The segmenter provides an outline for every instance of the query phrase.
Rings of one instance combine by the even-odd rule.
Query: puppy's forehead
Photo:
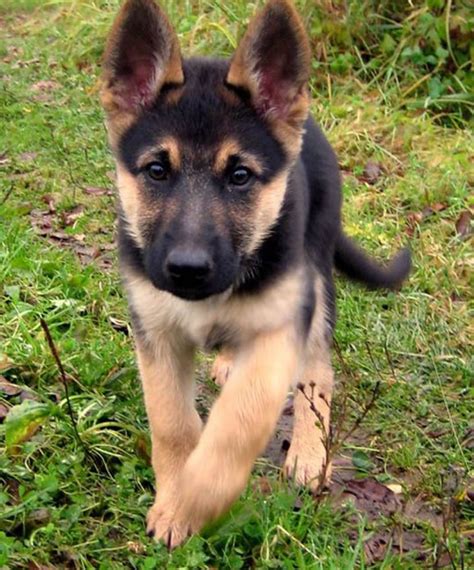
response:
[[[246,153],[255,157],[265,170],[276,171],[285,160],[284,150],[269,128],[246,102],[233,94],[224,84],[228,65],[226,61],[198,59],[185,62],[185,85],[171,97],[173,88],[158,99],[154,107],[142,115],[137,120],[123,135],[119,145],[120,158],[131,169],[135,167],[143,156],[161,146],[165,147],[170,141],[174,153],[178,148],[180,157],[193,156],[209,162],[222,161],[225,155]]]

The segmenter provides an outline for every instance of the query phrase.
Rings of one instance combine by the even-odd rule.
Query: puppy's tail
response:
[[[335,259],[335,267],[351,279],[362,283],[372,289],[380,288],[397,289],[409,274],[411,267],[411,258],[410,251],[406,248],[399,251],[390,261],[387,265],[382,266],[372,259],[357,245],[348,237],[341,232],[336,243]]]

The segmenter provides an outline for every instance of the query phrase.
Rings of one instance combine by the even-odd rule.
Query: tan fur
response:
[[[306,84],[308,79],[311,59],[311,50],[306,32],[298,13],[292,3],[286,0],[274,0],[267,3],[260,13],[252,20],[232,59],[227,78],[228,83],[237,87],[244,87],[249,91],[254,101],[258,100],[260,91],[259,74],[255,70],[255,44],[266,24],[266,19],[272,17],[271,11],[276,9],[285,13],[293,31],[298,39],[300,67],[300,77],[288,94],[288,108],[284,119],[270,111],[266,117],[272,129],[273,133],[284,147],[292,159],[296,158],[301,148],[302,132],[303,125],[309,110],[310,97]]]
[[[300,379],[304,384],[316,383],[312,397],[327,427],[332,386],[332,373],[325,333],[324,284],[319,276],[314,283],[317,300],[306,358],[300,320],[302,299],[307,292],[307,269],[299,266],[284,274],[256,294],[234,294],[233,287],[241,286],[247,276],[228,290],[201,301],[187,301],[157,289],[148,278],[127,265],[122,270],[131,308],[138,319],[136,352],[152,436],[152,460],[157,486],[156,500],[148,515],[148,530],[172,548],[224,512],[243,490],[255,459],[264,448],[274,428],[291,384]],[[195,173],[186,212],[191,223],[209,217],[224,236],[230,219],[239,234],[239,255],[252,255],[268,236],[279,217],[286,192],[289,173],[300,149],[309,100],[306,84],[310,60],[309,43],[295,8],[286,0],[271,0],[249,28],[231,63],[227,80],[235,86],[247,88],[254,100],[259,96],[259,77],[253,60],[256,41],[275,9],[284,15],[296,38],[300,65],[287,91],[282,89],[283,104],[262,111],[272,133],[283,145],[287,155],[286,166],[269,185],[256,182],[251,191],[251,202],[242,206],[236,201],[227,207],[198,200],[205,176]],[[164,93],[169,103],[177,103],[182,94],[184,77],[177,36],[160,8],[151,0],[126,0],[108,40],[104,63],[102,103],[106,111],[109,140],[117,157],[119,139],[167,83],[175,86]],[[180,197],[162,196],[146,189],[143,175],[133,176],[117,158],[117,184],[126,230],[141,249],[158,219],[166,227],[177,213]],[[297,482],[312,485],[323,465],[321,433],[305,399],[295,395],[295,430],[285,469]],[[193,363],[195,349],[215,346],[216,339],[224,339],[225,347],[212,368],[217,382],[224,386],[204,428],[194,406]],[[125,55],[125,73],[116,60],[124,44],[128,11],[142,7],[162,40],[152,61],[139,41]],[[235,140],[227,139],[216,149],[201,154],[221,176],[233,155],[259,176],[264,166]],[[172,170],[179,171],[187,162],[183,143],[170,136],[138,158],[139,168],[155,160],[162,149],[169,153]],[[222,84],[222,96],[240,105],[239,99]],[[146,18],[137,25],[149,35]],[[126,70],[131,59],[132,67],[133,84]]]
[[[177,200],[173,199],[168,199],[165,204],[156,197],[151,196],[142,188],[142,184],[140,178],[135,176],[129,172],[123,164],[116,160],[116,171],[117,187],[121,206],[125,215],[124,219],[126,230],[133,238],[139,246],[144,247],[144,242],[143,231],[147,224],[152,225],[160,214],[166,219],[174,215],[177,204]],[[141,157],[145,164],[150,161],[156,160],[156,156],[154,152]],[[179,160],[179,156],[175,156],[172,160]],[[173,153],[177,150],[169,147]]]
[[[290,116],[287,121],[276,120],[272,122],[272,130],[275,136],[282,144],[291,160],[296,159],[301,150],[304,131],[303,132],[302,126],[308,115],[310,103],[310,94],[305,88],[296,98],[292,107]]]
[[[221,143],[214,160],[214,170],[217,175],[222,175],[228,165],[229,158],[232,156],[238,156],[241,161],[241,165],[247,167],[252,170],[255,174],[260,175],[263,169],[260,161],[249,153],[242,149],[241,145],[234,139],[227,139]]]
[[[254,210],[254,215],[252,231],[246,247],[246,251],[249,255],[256,251],[260,245],[268,235],[272,227],[277,220],[279,216],[285,195],[289,173],[286,168],[268,184],[262,186],[258,190],[258,195]]]
[[[327,455],[324,442],[329,433],[330,409],[333,385],[333,373],[330,356],[330,349],[326,336],[326,308],[324,302],[324,283],[321,277],[317,276],[315,281],[316,305],[307,346],[306,360],[299,384],[304,389],[304,394],[300,388],[296,389],[294,400],[294,424],[292,442],[286,458],[284,469],[287,476],[294,479],[297,484],[309,486],[313,490],[319,490],[324,482],[320,480],[320,475],[325,471],[327,480],[330,476],[330,465],[324,466],[327,460]],[[318,413],[311,410],[311,403],[313,403]]]
[[[113,113],[106,116],[105,123],[109,144],[112,149],[116,149],[119,143],[121,135],[132,126],[135,120],[135,116],[130,113]],[[109,101],[113,99],[113,95],[106,90],[102,90],[101,97],[102,106],[106,108],[110,105]]]
[[[156,160],[158,153],[165,151],[168,153],[171,166],[174,171],[178,171],[181,165],[181,155],[180,146],[178,140],[172,137],[167,137],[159,142],[155,148],[148,148],[146,152],[139,156],[136,164],[141,168]]]
[[[140,212],[141,204],[139,187],[137,179],[118,161],[116,161],[116,174],[117,186],[120,202],[125,214],[125,218],[128,232],[139,245],[143,248],[143,239],[140,232],[140,227],[141,219]]]
[[[226,383],[229,377],[233,364],[234,359],[235,357],[234,350],[226,347],[219,352],[214,361],[211,372],[211,378],[215,381],[217,385],[222,386]]]
[[[201,301],[187,301],[176,297],[167,292],[158,290],[146,279],[127,269],[124,276],[128,287],[131,304],[138,315],[148,343],[154,345],[155,339],[165,332],[170,335],[176,334],[183,335],[199,347],[205,347],[208,338],[216,327],[233,333],[235,342],[253,338],[258,333],[287,325],[293,319],[298,308],[303,291],[302,268],[285,276],[259,295],[235,298],[230,291]]]
[[[292,380],[297,373],[299,359],[301,352],[297,334],[291,325],[257,335],[252,342],[244,344],[237,353],[232,375],[211,411],[209,418],[198,444],[190,455],[182,471],[177,491],[173,497],[168,496],[162,503],[158,498],[153,511],[151,529],[157,538],[162,538],[172,547],[183,541],[189,533],[198,531],[208,521],[215,518],[224,512],[243,490],[256,456],[262,451],[275,426]]]
[[[115,76],[115,60],[120,49],[120,45],[123,40],[124,25],[130,12],[133,8],[134,0],[128,0],[123,5],[117,17],[109,34],[103,60],[104,60],[101,91],[101,103],[107,114],[107,126],[110,142],[113,147],[123,132],[132,124],[137,115],[143,110],[140,105],[133,107],[126,104],[123,97],[124,89],[123,82]],[[151,79],[151,91],[157,95],[164,84],[169,83],[178,85],[183,83],[184,78],[180,48],[176,34],[164,12],[153,0],[144,0],[148,5],[156,20],[157,28],[156,33],[160,35],[165,43],[166,49],[162,59],[157,58],[155,71]]]
[[[163,336],[156,340],[152,351],[143,347],[138,343],[136,348],[137,358],[152,435],[152,462],[157,480],[158,495],[174,491],[176,480],[187,457],[197,443],[201,430],[201,421],[194,407],[193,359],[194,353],[193,349],[185,343]]]

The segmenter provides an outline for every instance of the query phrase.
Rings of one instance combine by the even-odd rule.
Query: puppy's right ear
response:
[[[180,49],[176,34],[163,11],[153,0],[127,0],[122,7],[110,32],[104,57],[103,74],[103,86],[101,92],[102,104],[109,116],[119,114],[134,115],[153,104],[165,84],[181,85],[184,81]]]

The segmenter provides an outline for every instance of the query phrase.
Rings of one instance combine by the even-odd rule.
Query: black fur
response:
[[[307,258],[324,278],[326,295],[325,304],[329,311],[329,320],[332,325],[335,319],[334,288],[332,274],[334,265],[349,277],[372,287],[397,287],[410,271],[410,257],[405,249],[386,268],[367,257],[341,230],[341,185],[337,159],[327,140],[312,118],[307,119],[301,154],[292,170],[281,214],[270,234],[250,258],[236,255],[237,230],[229,226],[223,235],[205,215],[208,204],[219,200],[229,204],[238,202],[245,212],[246,192],[223,192],[221,182],[213,179],[203,156],[203,149],[212,148],[220,141],[229,136],[237,138],[243,146],[259,157],[265,166],[261,182],[268,183],[284,166],[287,158],[281,145],[275,138],[266,124],[251,107],[245,94],[241,94],[241,105],[228,104],[219,94],[219,88],[225,87],[225,79],[229,65],[227,61],[200,58],[187,60],[184,64],[185,86],[184,94],[176,106],[167,105],[163,90],[154,104],[126,133],[120,144],[120,158],[133,175],[140,175],[136,162],[138,154],[161,137],[171,134],[194,150],[194,159],[167,185],[160,185],[159,193],[168,196],[179,193],[183,207],[170,225],[163,227],[157,223],[149,228],[147,245],[144,252],[137,246],[120,223],[119,242],[122,261],[148,277],[159,287],[189,299],[199,299],[223,291],[232,285],[236,295],[258,294],[272,282]],[[208,287],[198,291],[173,291],[159,271],[172,240],[187,239],[182,228],[186,226],[186,216],[201,215],[200,231],[191,236],[193,241],[202,242],[204,247],[212,250],[218,269],[215,277]],[[198,170],[203,178],[197,196],[191,180]],[[303,301],[304,323],[308,322],[308,308],[315,305],[307,299]],[[157,191],[152,185],[149,189],[151,199]]]

